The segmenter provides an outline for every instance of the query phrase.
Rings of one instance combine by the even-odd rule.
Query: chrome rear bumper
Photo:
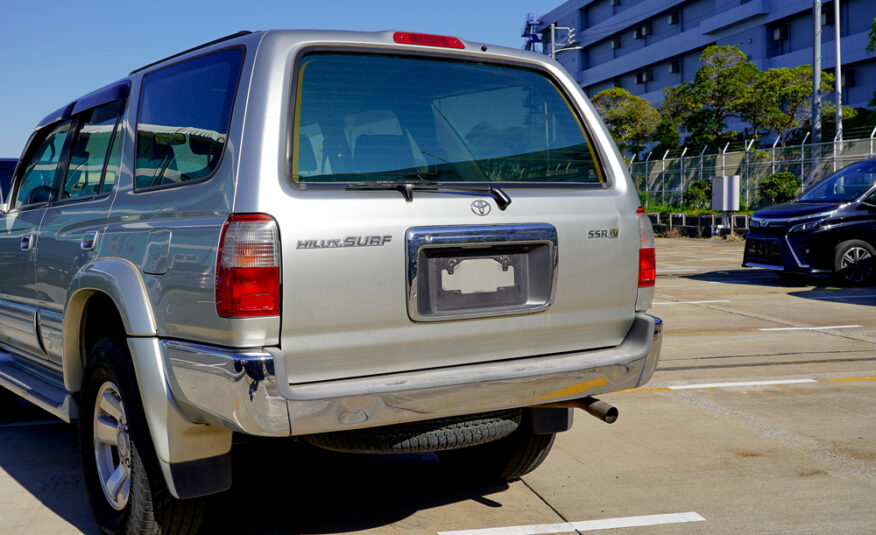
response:
[[[662,343],[662,320],[643,314],[637,316],[625,340],[616,347],[591,351],[558,354],[447,368],[300,385],[278,383],[276,377],[286,377],[281,352],[277,348],[249,351],[235,351],[175,341],[161,343],[172,392],[183,411],[195,422],[220,423],[236,431],[265,436],[300,435],[386,425],[517,407],[534,406],[636,387],[648,382],[657,367]]]

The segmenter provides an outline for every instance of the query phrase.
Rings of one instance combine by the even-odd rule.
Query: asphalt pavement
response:
[[[231,492],[214,499],[204,533],[328,533],[495,535],[604,532],[613,534],[876,533],[876,288],[840,288],[824,277],[790,283],[766,271],[740,268],[743,241],[657,239],[658,276],[653,314],[665,320],[663,355],[655,377],[643,388],[600,396],[620,409],[619,422],[609,426],[579,411],[571,431],[558,435],[552,454],[538,470],[507,485],[480,486],[445,474],[435,455],[379,456],[344,455],[318,451],[289,440],[249,441],[235,445],[235,484]],[[80,476],[75,425],[59,424],[37,411],[21,409],[15,414],[0,414],[0,534],[95,533]]]

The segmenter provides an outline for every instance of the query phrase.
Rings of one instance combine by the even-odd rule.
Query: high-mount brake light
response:
[[[223,228],[217,259],[215,296],[218,315],[226,317],[244,317],[273,316],[279,314],[280,276],[280,243],[277,223],[272,217],[261,214],[234,214],[228,218]]]
[[[394,43],[405,44],[430,46],[459,49],[465,49],[464,44],[458,39],[454,37],[438,35],[407,32],[394,32],[393,37]]]

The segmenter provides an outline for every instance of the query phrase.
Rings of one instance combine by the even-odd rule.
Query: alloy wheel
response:
[[[850,282],[859,283],[869,279],[873,270],[871,253],[864,248],[855,246],[848,249],[843,255],[841,259],[841,272],[844,278]]]
[[[93,429],[94,451],[100,484],[108,503],[115,509],[120,511],[124,509],[129,500],[131,487],[132,448],[126,415],[118,387],[110,381],[106,381],[100,387],[95,404]]]

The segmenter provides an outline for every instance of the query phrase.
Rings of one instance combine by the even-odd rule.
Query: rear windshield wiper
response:
[[[499,209],[504,211],[512,202],[511,198],[499,187],[488,184],[450,184],[431,181],[379,181],[363,183],[353,183],[346,186],[346,190],[395,190],[400,192],[408,203],[413,201],[413,191],[456,191],[486,193],[493,197]]]

